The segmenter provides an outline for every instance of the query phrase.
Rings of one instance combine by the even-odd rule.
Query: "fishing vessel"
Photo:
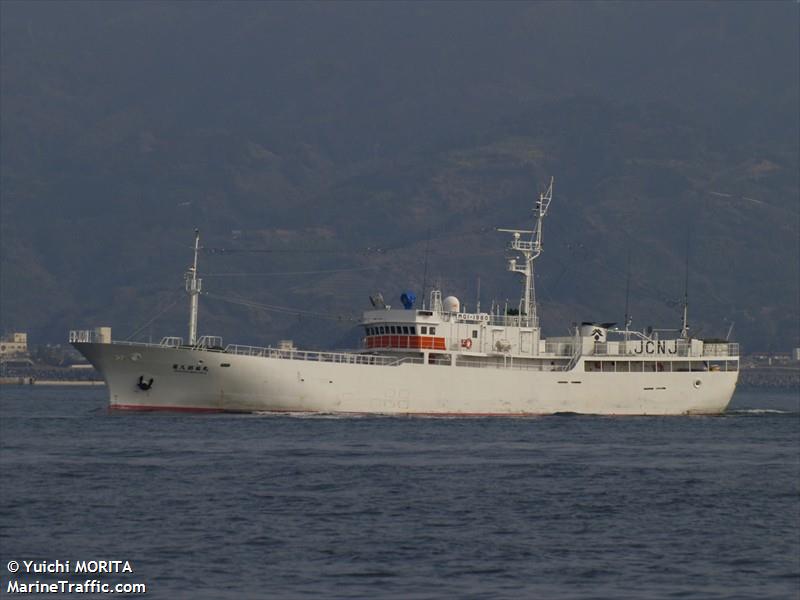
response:
[[[287,343],[271,348],[222,343],[220,336],[198,335],[198,300],[203,288],[198,272],[199,232],[195,232],[194,259],[184,278],[190,306],[188,338],[169,336],[156,343],[98,340],[92,330],[70,331],[70,342],[95,366],[107,383],[110,408],[125,410],[209,411],[474,416],[518,416],[569,413],[608,415],[663,415],[716,414],[724,412],[733,394],[739,372],[739,347],[725,340],[702,340],[690,335],[685,301],[682,326],[673,330],[632,331],[629,320],[620,328],[611,323],[585,322],[574,327],[570,336],[542,338],[534,286],[534,262],[542,252],[542,226],[553,197],[553,180],[535,203],[533,229],[498,229],[510,235],[508,270],[521,276],[523,287],[518,309],[466,312],[457,298],[435,288],[419,307],[412,292],[401,295],[402,308],[392,308],[380,295],[370,298],[372,306],[363,313],[361,348],[338,352],[305,351]]]

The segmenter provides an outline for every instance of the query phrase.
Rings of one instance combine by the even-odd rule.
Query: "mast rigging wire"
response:
[[[207,292],[202,292],[204,296],[230,303],[256,309],[285,314],[291,314],[301,316],[307,316],[336,321],[359,322],[360,320],[354,317],[346,315],[336,315],[329,313],[323,313],[274,305],[264,304],[244,299],[233,298]]]
[[[414,245],[425,241],[426,245],[433,241],[455,238],[462,238],[466,236],[474,237],[480,235],[495,234],[494,229],[489,227],[481,227],[472,229],[445,233],[432,237],[429,230],[425,239],[414,240],[409,243],[397,243],[392,245],[379,247],[373,246],[349,249],[322,249],[300,248],[243,248],[201,247],[201,251],[207,254],[217,255],[236,254],[268,254],[273,253],[278,254],[282,253],[303,254],[349,254],[354,255],[373,254],[380,254],[400,250],[405,250]]]
[[[168,298],[172,297],[174,298],[166,307],[161,310],[132,333],[124,339],[127,341],[129,341],[141,332],[150,325],[157,319],[173,307],[178,302],[179,298],[175,297],[179,290],[173,290]]]
[[[367,267],[321,270],[296,271],[284,272],[274,272],[256,273],[238,272],[202,273],[203,277],[222,277],[245,276],[279,276],[302,275],[328,274],[333,273],[356,272],[362,271],[379,270],[378,266]]]

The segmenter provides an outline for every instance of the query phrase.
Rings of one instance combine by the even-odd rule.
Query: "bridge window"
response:
[[[410,334],[409,333],[409,327],[407,326],[402,326],[402,333],[406,335]]]
[[[473,330],[472,333],[472,338],[477,338],[478,336],[478,332],[477,330]]]
[[[430,327],[429,330],[429,334],[431,335],[435,335],[435,327]]]
[[[385,332],[385,328],[384,326],[380,326],[379,328],[379,332],[382,336]]]
[[[420,329],[421,334],[423,335],[427,334],[427,326],[421,326]]]
[[[411,335],[415,335],[415,326],[410,326],[410,333]]]

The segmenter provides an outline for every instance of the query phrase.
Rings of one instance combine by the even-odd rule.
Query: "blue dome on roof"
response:
[[[403,305],[405,309],[412,309],[414,304],[416,300],[416,295],[411,291],[407,291],[402,293],[400,298]]]

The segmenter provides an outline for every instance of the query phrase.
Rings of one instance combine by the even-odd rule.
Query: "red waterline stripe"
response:
[[[170,406],[136,405],[122,404],[110,404],[108,410],[115,411],[133,411],[154,412],[161,411],[191,413],[219,413],[226,412],[226,409],[214,408],[188,407]]]
[[[235,410],[227,409],[163,406],[129,405],[109,405],[109,410],[152,412],[208,413],[258,413],[291,414],[300,413],[309,414],[355,416],[408,417],[463,417],[467,418],[484,417],[495,417],[518,418],[552,416],[559,413],[548,412],[538,413],[521,412],[517,413],[439,412],[357,412],[339,411],[333,412],[297,409],[293,410],[266,410],[262,409],[252,410]],[[714,416],[725,414],[720,412],[671,414],[615,413],[573,413],[565,413],[579,416],[628,417],[651,416],[661,417],[670,416]]]
[[[294,410],[229,410],[217,408],[211,408],[141,405],[115,404],[109,406],[109,410],[152,412],[211,413],[237,412],[254,413],[268,412],[278,414],[302,413],[309,414],[333,414],[357,416],[406,416],[410,417],[419,416],[431,417],[435,416],[450,417],[460,416],[465,417],[518,417],[539,416],[552,413],[474,413],[452,412],[356,412],[342,411],[330,412],[298,409]]]
[[[668,414],[656,413],[581,413],[568,411],[546,412],[517,412],[513,413],[501,412],[472,412],[468,413],[462,412],[367,412],[298,410],[273,410],[264,409],[249,411],[237,411],[244,412],[282,414],[311,414],[349,416],[405,417],[411,418],[418,417],[436,417],[493,418],[519,418],[542,417],[561,415],[566,415],[600,417],[617,417],[621,418],[636,417],[670,417],[699,416],[716,416],[724,414],[719,412],[710,412],[672,413]]]

